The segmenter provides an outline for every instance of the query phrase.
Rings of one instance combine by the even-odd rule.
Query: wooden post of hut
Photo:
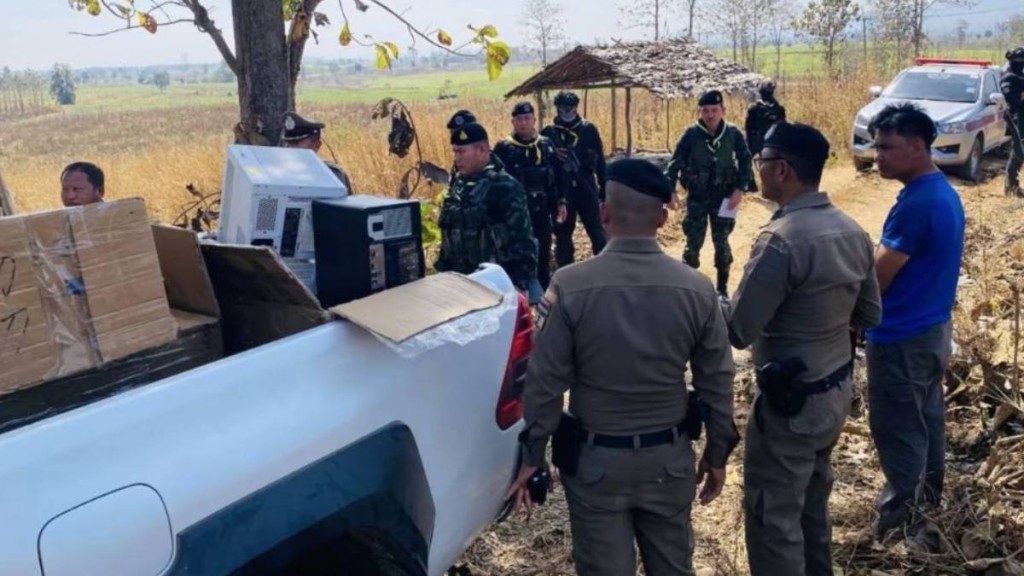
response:
[[[545,125],[546,105],[543,92],[539,90],[535,92],[535,98],[537,102],[537,118],[538,126],[542,127]]]
[[[12,196],[3,179],[2,174],[0,174],[0,216],[10,216],[15,214],[15,209]]]
[[[627,87],[625,91],[625,117],[626,139],[626,156],[631,157],[633,150],[632,132],[631,97],[631,88]]]
[[[612,85],[611,90],[611,150],[613,154],[617,148],[617,91],[614,85]]]
[[[671,111],[670,109],[671,99],[666,99],[665,102],[666,135],[666,139],[665,141],[667,150],[672,151],[671,138]]]
[[[589,89],[584,89],[583,105],[584,103],[583,110],[583,115],[585,118],[589,117],[588,100],[589,102]]]

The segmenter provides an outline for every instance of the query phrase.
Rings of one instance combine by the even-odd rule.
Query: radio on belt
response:
[[[351,195],[337,200],[317,200],[312,203],[316,270],[317,295],[324,307],[335,306],[422,278],[425,273],[425,259],[422,246],[420,205],[418,201],[393,199],[364,195]]]

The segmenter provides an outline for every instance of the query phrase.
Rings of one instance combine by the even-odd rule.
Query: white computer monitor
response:
[[[348,190],[312,150],[240,145],[229,145],[225,164],[220,215],[217,237],[219,242],[226,243],[270,246],[284,258],[308,259],[314,257],[311,202],[315,199],[337,199],[348,195]]]

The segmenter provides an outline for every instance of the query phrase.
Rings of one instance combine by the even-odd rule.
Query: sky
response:
[[[122,23],[106,13],[96,18],[69,8],[67,0],[0,0],[3,9],[0,21],[0,67],[46,69],[58,61],[79,69],[92,66],[137,66],[190,63],[218,63],[220,56],[209,37],[187,23],[161,28],[154,36],[138,28],[99,38],[77,37],[70,32],[103,33],[115,28]],[[457,43],[470,35],[465,25],[494,24],[504,40],[513,46],[527,44],[527,38],[520,22],[524,0],[387,0],[390,6],[424,29],[444,28],[451,33]],[[410,45],[409,36],[401,24],[375,7],[363,14],[354,10],[352,0],[326,0],[319,9],[331,19],[330,28],[322,29],[319,45],[309,42],[306,55],[323,59],[372,57],[370,49],[355,46],[341,47],[337,42],[341,18],[338,1],[345,1],[354,36],[371,33],[377,40],[393,40],[403,49]],[[643,38],[645,30],[624,30],[617,6],[625,0],[551,0],[563,7],[569,43],[575,45],[615,39],[629,40]],[[929,26],[952,26],[962,17],[970,20],[972,29],[990,28],[1008,12],[1021,11],[1021,0],[976,0],[972,8],[938,5],[930,12]],[[214,20],[225,33],[232,47],[230,0],[204,0]],[[669,34],[684,29],[683,18],[676,16],[669,19]],[[428,52],[428,47],[421,41],[417,45],[421,52]],[[155,0],[135,0],[141,7]],[[702,33],[717,31],[711,23]],[[699,6],[711,0],[697,0]]]
[[[0,65],[18,69],[47,69],[57,62],[67,63],[73,68],[96,66],[140,66],[160,64],[201,63],[220,62],[220,56],[209,37],[187,23],[159,29],[154,36],[143,30],[129,30],[99,38],[77,37],[70,32],[102,33],[124,24],[107,13],[96,17],[70,9],[66,0],[34,0],[28,1],[0,0],[4,6],[0,23]],[[494,24],[504,40],[512,45],[526,43],[520,20],[523,0],[392,0],[389,5],[397,11],[407,10],[406,18],[426,29],[445,28],[458,44],[471,34],[466,25]],[[639,38],[641,31],[622,32],[617,24],[619,15],[615,0],[557,0],[567,15],[585,13],[587,18],[574,18],[570,38],[573,43],[591,43],[597,38]],[[331,25],[320,33],[320,44],[307,43],[306,55],[325,59],[371,57],[371,50],[353,45],[342,48],[338,42],[341,18],[338,0],[326,0],[319,9],[331,18]],[[354,10],[351,0],[344,0],[354,36],[370,33],[378,40],[393,40],[403,49],[412,42],[404,27],[375,7],[363,14]],[[213,19],[228,38],[231,47],[231,0],[204,0]],[[424,53],[428,49],[421,40],[416,46]],[[144,6],[151,0],[136,0],[136,4]]]

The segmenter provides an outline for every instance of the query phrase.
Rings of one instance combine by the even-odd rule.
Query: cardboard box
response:
[[[75,374],[174,341],[179,329],[170,312],[144,202],[140,199],[129,199],[0,219],[0,395],[36,385],[44,381]]]
[[[128,390],[160,380],[215,361],[223,357],[223,342],[219,317],[220,310],[204,263],[197,236],[189,231],[168,226],[154,225],[151,237],[159,262],[158,279],[161,270],[163,290],[170,305],[169,314],[174,326],[174,338],[169,342],[69,375],[50,380],[9,394],[0,395],[0,433],[74,409]]]

